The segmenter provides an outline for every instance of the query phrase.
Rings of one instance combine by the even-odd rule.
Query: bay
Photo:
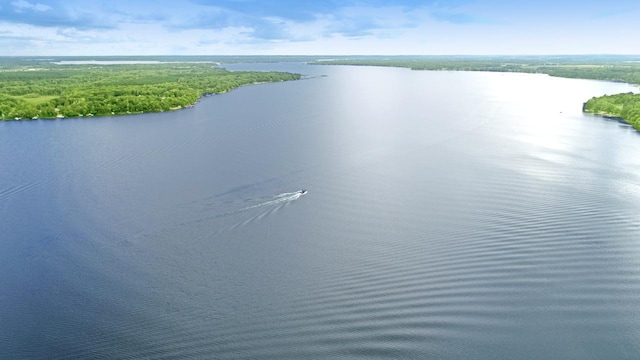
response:
[[[245,64],[226,65],[230,70],[276,70],[303,73],[305,80],[243,87],[225,94],[205,97],[195,107],[173,112],[116,117],[0,122],[0,348],[4,357],[13,359],[306,358],[427,358],[460,359],[637,358],[640,351],[640,133],[623,123],[581,113],[582,103],[592,96],[638,90],[626,84],[549,77],[544,75],[471,72],[421,72],[392,68],[317,66],[291,63]]]

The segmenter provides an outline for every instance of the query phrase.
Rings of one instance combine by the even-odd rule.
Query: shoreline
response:
[[[0,121],[52,120],[74,118],[118,116],[173,111],[193,107],[205,97],[226,93],[241,87],[271,83],[298,80],[303,76],[299,74],[270,71],[240,71],[236,72],[194,64],[188,67],[176,65],[172,67],[164,65],[151,65],[125,66],[114,69],[80,67],[71,69],[64,69],[58,73],[44,72],[47,76],[42,76],[37,72],[0,72],[0,81],[4,82],[5,87],[0,95]],[[51,80],[58,81],[52,86]],[[85,79],[93,79],[90,83]]]
[[[445,57],[440,59],[421,59],[417,58],[397,59],[341,59],[324,61],[320,60],[309,64],[316,65],[368,66],[404,68],[414,71],[438,71],[510,73],[533,74],[538,74],[562,78],[601,81],[617,83],[640,87],[640,74],[640,64],[632,68],[627,65],[613,62],[607,63],[580,64],[568,62],[551,64],[541,63],[527,63],[524,58],[520,59],[514,59],[510,62],[491,60],[486,61],[474,59],[449,59]],[[590,111],[586,109],[587,103],[606,98],[625,96],[626,92],[620,94],[596,96],[584,102],[582,109],[583,113],[612,118],[618,118],[640,132],[640,121],[636,115],[632,118],[626,118],[621,114],[625,106],[630,106],[634,109],[640,109],[640,93],[632,93],[633,99],[622,104],[613,99],[614,104],[619,105],[621,113],[614,113],[598,111]]]

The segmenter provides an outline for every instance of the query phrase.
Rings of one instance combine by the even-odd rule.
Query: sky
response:
[[[640,0],[463,0],[421,1],[341,0],[133,0],[0,0],[0,56],[119,55],[503,55],[538,54],[640,54]]]

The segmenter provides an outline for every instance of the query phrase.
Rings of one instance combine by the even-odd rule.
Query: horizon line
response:
[[[445,57],[449,56],[464,57],[481,57],[494,56],[498,57],[513,56],[532,56],[536,57],[551,56],[640,56],[640,53],[636,54],[630,53],[626,54],[610,53],[604,53],[556,54],[551,53],[545,54],[517,54],[512,54],[151,54],[130,54],[124,55],[120,54],[100,55],[50,55],[46,54],[36,55],[0,55],[0,58],[22,58],[45,57],[53,57],[57,58],[68,57],[205,57],[209,56],[212,57],[216,56],[221,57],[268,57],[272,56],[283,57],[329,57],[334,56],[339,57],[356,56],[360,57],[373,56],[400,57]]]

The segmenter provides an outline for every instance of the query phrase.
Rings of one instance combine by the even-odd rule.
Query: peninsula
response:
[[[0,120],[17,120],[112,115],[175,110],[192,105],[203,95],[222,93],[243,85],[300,79],[300,75],[288,73],[248,71],[229,71],[218,67],[216,63],[209,62],[131,61],[71,61],[67,63],[25,59],[0,58]]]

